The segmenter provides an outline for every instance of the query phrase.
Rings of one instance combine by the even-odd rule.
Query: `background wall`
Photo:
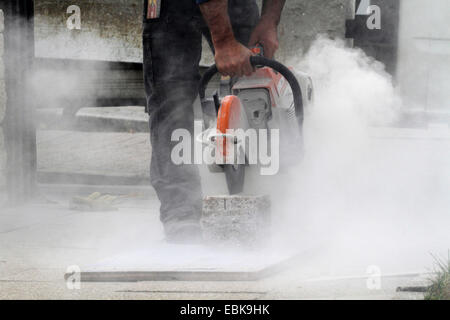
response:
[[[341,38],[345,38],[345,20],[353,18],[354,8],[354,0],[330,0],[322,1],[300,0],[287,0],[280,27],[281,45],[280,57],[284,59],[288,58],[308,49],[313,40],[320,34],[327,34],[333,38],[337,37]]]
[[[81,0],[35,0],[35,23],[36,55],[42,57],[86,59],[114,61],[142,62],[141,47],[141,16],[143,0],[103,0],[99,1]],[[345,20],[352,16],[354,0],[288,0],[284,11],[280,28],[281,43],[278,58],[283,61],[306,50],[318,33],[326,33],[333,37],[345,37]],[[67,13],[67,8],[71,5],[78,5],[81,10],[81,30],[68,30],[67,25],[67,19],[72,15]],[[208,65],[212,63],[212,57],[205,43],[205,48],[202,63]]]
[[[143,0],[103,0],[99,1],[85,0],[35,0],[35,44],[36,56],[42,57],[99,60],[136,62],[141,62],[141,40],[142,8]],[[72,13],[66,13],[70,5],[77,5],[81,10],[81,30],[75,29],[70,30],[67,26],[67,22]]]

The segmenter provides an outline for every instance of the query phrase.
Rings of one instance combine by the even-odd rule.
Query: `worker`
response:
[[[202,208],[202,192],[199,172],[197,166],[193,164],[176,165],[171,160],[171,150],[177,142],[171,141],[172,132],[177,129],[186,129],[193,133],[194,121],[193,103],[198,93],[198,84],[200,79],[199,66],[202,49],[202,34],[207,39],[215,55],[215,61],[220,73],[225,76],[237,76],[250,75],[253,71],[250,61],[251,52],[248,48],[257,45],[263,45],[265,57],[272,58],[278,47],[277,29],[285,0],[264,0],[260,16],[256,0],[144,0],[143,47],[144,78],[147,101],[152,150],[150,170],[150,179],[160,201],[160,219],[163,224],[166,240],[172,243],[200,243],[202,238],[200,224]]]

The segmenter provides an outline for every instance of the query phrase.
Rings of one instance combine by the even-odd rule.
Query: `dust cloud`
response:
[[[365,274],[369,266],[376,266],[385,274],[400,272],[424,271],[434,263],[430,253],[446,255],[450,241],[448,230],[450,198],[448,194],[450,167],[444,162],[450,155],[446,141],[409,137],[399,133],[398,121],[404,108],[395,88],[392,77],[385,72],[382,64],[366,56],[362,50],[347,47],[344,41],[318,37],[306,55],[288,64],[311,75],[315,88],[315,104],[305,117],[305,157],[300,165],[283,172],[270,183],[265,184],[272,197],[275,240],[283,247],[290,247],[306,254],[300,269],[323,275]],[[406,129],[416,133],[426,131]]]

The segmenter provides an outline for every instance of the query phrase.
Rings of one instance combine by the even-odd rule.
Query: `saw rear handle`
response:
[[[289,84],[291,88],[293,95],[294,104],[296,116],[300,126],[302,126],[303,122],[304,113],[303,106],[303,101],[301,88],[295,76],[289,68],[278,62],[261,56],[253,56],[249,58],[251,63],[254,68],[263,67],[269,67],[278,72],[284,77]],[[199,88],[199,96],[202,103],[205,103],[205,94],[207,86],[210,81],[218,72],[217,65],[212,65],[203,75],[200,81]]]

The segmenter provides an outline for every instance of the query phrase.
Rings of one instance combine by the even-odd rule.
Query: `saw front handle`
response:
[[[250,56],[250,62],[254,68],[263,67],[269,67],[278,72],[284,77],[289,84],[291,88],[293,95],[294,104],[296,116],[300,126],[302,128],[304,115],[302,93],[301,88],[295,76],[287,67],[280,63],[274,60],[268,59],[264,57],[260,56]],[[199,88],[199,95],[202,102],[204,102],[205,98],[205,92],[208,84],[215,74],[219,72],[216,65],[213,65],[205,72],[200,81]]]

